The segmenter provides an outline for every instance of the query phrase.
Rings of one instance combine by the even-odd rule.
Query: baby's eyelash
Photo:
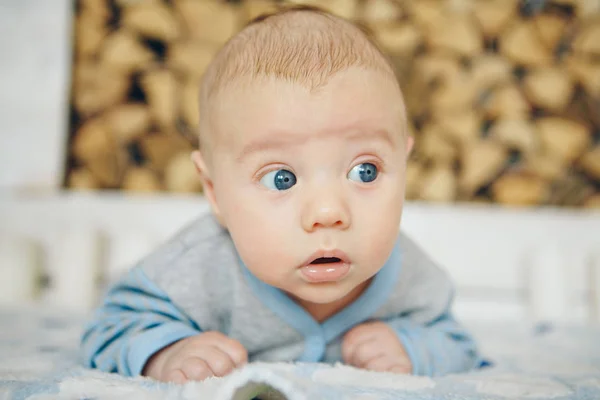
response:
[[[385,162],[382,160],[378,158],[373,157],[369,157],[369,158],[365,157],[365,158],[354,162],[351,166],[350,169],[356,167],[354,166],[359,165],[365,163],[370,163],[376,166],[377,170],[381,172],[385,171],[386,167]]]
[[[289,166],[281,164],[276,164],[272,165],[268,165],[270,166],[260,168],[253,176],[252,179],[255,182],[259,182],[262,178],[265,175],[271,172],[283,169],[289,170],[290,172],[295,173],[294,172]]]

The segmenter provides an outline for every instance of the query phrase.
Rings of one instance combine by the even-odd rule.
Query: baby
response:
[[[403,96],[389,62],[361,30],[344,20],[313,9],[292,9],[255,20],[226,44],[205,73],[200,90],[200,149],[191,155],[213,212],[199,218],[133,268],[110,289],[81,338],[86,366],[129,376],[141,375],[178,383],[225,375],[249,361],[343,362],[363,369],[433,376],[475,369],[481,361],[473,339],[451,316],[453,289],[447,275],[399,230],[404,196],[406,162],[414,141],[408,134]]]

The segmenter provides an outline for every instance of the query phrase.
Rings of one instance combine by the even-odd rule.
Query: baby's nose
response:
[[[303,227],[307,232],[311,232],[320,228],[326,228],[347,229],[350,224],[350,214],[346,204],[341,197],[333,194],[329,194],[325,195],[322,193],[309,201],[302,217],[302,223]]]

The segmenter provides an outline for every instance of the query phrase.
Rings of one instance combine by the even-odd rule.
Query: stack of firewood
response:
[[[293,2],[316,5],[364,25],[393,61],[407,100],[411,130],[417,140],[407,175],[407,198],[428,201],[451,202],[487,202],[516,205],[551,205],[575,207],[600,207],[600,0],[297,0]],[[66,187],[72,188],[200,192],[201,188],[188,156],[195,143],[198,86],[202,73],[219,47],[253,17],[291,2],[260,0],[231,1],[196,0],[79,0],[76,11],[71,130]]]

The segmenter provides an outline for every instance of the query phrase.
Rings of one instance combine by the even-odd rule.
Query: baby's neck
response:
[[[301,299],[296,298],[295,301],[302,307],[317,321],[321,323],[337,313],[356,300],[361,295],[371,282],[371,278],[356,287],[344,297],[331,303],[323,304],[309,302]]]

